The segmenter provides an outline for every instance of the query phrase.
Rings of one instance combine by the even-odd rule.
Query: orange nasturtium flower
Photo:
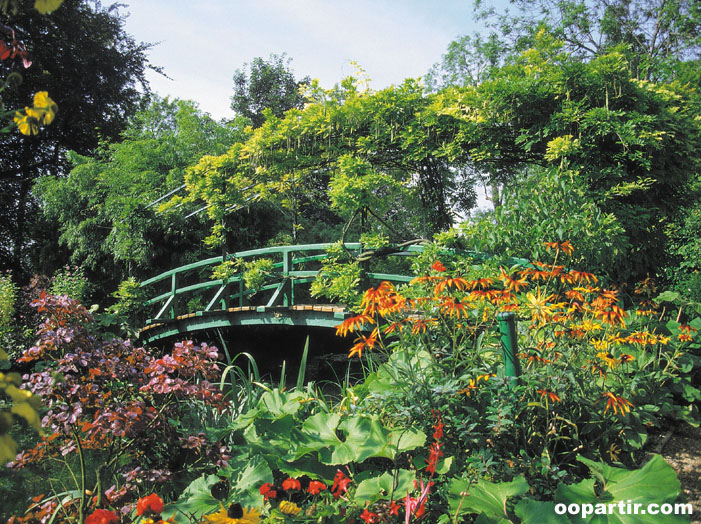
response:
[[[606,413],[609,409],[613,409],[614,414],[618,414],[619,409],[621,415],[628,413],[633,404],[627,400],[610,392],[608,392],[603,395],[603,399],[607,399],[607,404],[604,413]]]

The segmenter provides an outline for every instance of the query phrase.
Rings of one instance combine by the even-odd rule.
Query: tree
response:
[[[264,111],[269,109],[276,117],[282,117],[285,111],[294,108],[302,108],[305,99],[300,92],[301,87],[310,83],[310,77],[305,77],[298,82],[289,66],[291,61],[284,52],[282,55],[271,54],[267,61],[260,57],[254,58],[250,64],[244,64],[243,69],[237,69],[233,77],[234,85],[234,94],[231,100],[231,108],[238,114],[250,119],[254,127],[260,127],[265,120]]]
[[[632,73],[625,47],[616,48],[585,63],[563,50],[562,44],[542,30],[533,47],[523,53],[510,64],[494,71],[489,79],[476,86],[447,89],[436,95],[442,115],[453,118],[455,129],[444,148],[457,158],[468,153],[467,160],[495,186],[506,191],[521,175],[540,176],[544,168],[554,167],[587,191],[587,198],[606,214],[612,214],[623,228],[632,250],[612,272],[619,279],[634,278],[656,273],[667,256],[665,227],[696,198],[693,183],[701,165],[697,143],[700,135],[698,98],[694,90],[677,82],[655,83],[638,79]]]
[[[537,33],[544,29],[564,43],[565,49],[575,57],[585,60],[604,54],[617,47],[623,45],[635,77],[650,80],[659,80],[682,76],[695,76],[688,66],[697,69],[701,53],[701,7],[694,0],[596,0],[584,2],[553,0],[510,0],[510,8],[500,12],[486,1],[474,0],[476,19],[483,21],[490,32],[486,38],[480,35],[464,36],[450,44],[441,64],[432,70],[431,78],[454,84],[464,83],[487,65],[492,67],[505,64],[522,52],[533,46]]]
[[[186,169],[204,155],[222,154],[230,143],[242,137],[243,122],[218,123],[197,109],[194,102],[154,98],[150,105],[135,115],[118,142],[102,144],[93,156],[70,153],[69,158],[74,165],[67,177],[46,176],[39,179],[34,191],[47,218],[60,224],[60,241],[71,250],[73,263],[84,264],[108,281],[105,287],[116,287],[114,279],[166,269],[202,255],[201,240],[206,231],[200,216],[185,218],[193,209],[181,214],[159,214],[158,199],[181,186]]]
[[[145,53],[149,45],[136,43],[123,29],[123,20],[115,6],[104,8],[98,3],[85,0],[67,0],[48,18],[32,10],[21,9],[7,14],[7,23],[26,44],[32,66],[23,72],[23,82],[12,91],[7,90],[2,94],[6,107],[25,107],[36,91],[48,91],[60,107],[55,122],[40,135],[28,137],[15,133],[0,135],[0,182],[4,185],[0,201],[0,265],[13,267],[17,274],[28,273],[30,262],[27,246],[32,245],[33,250],[39,250],[31,233],[38,216],[36,204],[30,193],[34,180],[43,175],[62,176],[69,167],[65,154],[69,149],[81,154],[89,154],[97,147],[100,140],[116,138],[140,103],[141,91],[147,88],[144,74],[147,64]],[[8,64],[1,63],[0,75],[6,75]]]

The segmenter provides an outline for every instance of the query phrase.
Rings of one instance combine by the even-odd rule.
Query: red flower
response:
[[[438,441],[439,440],[443,437],[443,429],[444,425],[440,418],[439,417],[437,423],[433,426],[434,430],[433,436],[434,440]]]
[[[272,498],[273,499],[277,496],[277,492],[273,489],[273,485],[270,483],[264,483],[259,489],[261,495],[263,495],[266,501]]]
[[[310,482],[307,490],[309,494],[313,495],[317,495],[321,491],[325,490],[327,487],[323,482],[314,480]]]
[[[353,481],[350,478],[346,477],[344,473],[340,470],[337,470],[331,490],[335,499],[337,499],[348,490],[347,485]]]
[[[398,516],[399,515],[399,511],[402,507],[394,501],[391,502],[390,511],[390,515]]]
[[[375,523],[379,522],[379,517],[378,513],[370,512],[366,507],[363,512],[360,516],[360,518],[366,522],[368,524]]]
[[[90,515],[85,519],[85,524],[117,524],[119,521],[119,517],[113,512],[108,510],[102,509],[97,509]]]
[[[437,272],[446,272],[446,267],[439,261],[437,261],[432,264],[431,269]]]
[[[164,504],[162,499],[156,494],[152,494],[138,500],[137,505],[137,515],[143,515],[151,513],[154,514],[160,514],[164,508]]]
[[[431,474],[435,474],[435,469],[437,465],[438,461],[443,454],[440,448],[440,444],[438,442],[434,442],[429,449],[430,455],[428,460],[428,464],[425,468],[427,472]]]
[[[287,491],[290,490],[301,490],[301,483],[298,479],[289,478],[284,481],[283,482],[282,486],[283,490]]]

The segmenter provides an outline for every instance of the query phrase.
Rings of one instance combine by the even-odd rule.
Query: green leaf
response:
[[[164,511],[164,514],[168,514],[173,510],[177,511],[176,516],[177,521],[189,522],[189,519],[184,519],[182,514],[191,515],[198,519],[202,517],[202,515],[218,511],[220,508],[219,501],[212,496],[211,491],[211,487],[221,480],[215,475],[205,475],[190,483],[178,499],[176,503],[168,505]]]
[[[379,476],[375,476],[360,482],[355,493],[355,499],[362,503],[368,502],[373,503],[379,500],[397,499],[414,490],[415,472],[408,470],[400,469],[396,471],[396,487],[395,484],[395,475],[389,472],[386,472]]]
[[[528,484],[522,475],[510,482],[494,483],[484,480],[479,480],[476,485],[469,487],[469,481],[456,479],[451,482],[449,490],[449,501],[452,514],[458,513],[460,515],[468,513],[482,514],[492,519],[508,519],[509,517],[506,507],[507,500],[512,497],[524,494],[528,489]],[[463,496],[464,492],[468,495]]]
[[[521,520],[523,524],[561,524],[563,521],[563,516],[559,515],[555,512],[555,503],[538,501],[530,499],[523,499],[515,506],[515,513]]]

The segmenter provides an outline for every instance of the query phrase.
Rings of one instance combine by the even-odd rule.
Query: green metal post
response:
[[[504,368],[506,377],[517,377],[521,375],[520,363],[517,356],[518,350],[516,328],[516,320],[513,312],[502,312],[497,315],[497,319],[499,323],[500,338],[503,352]]]
[[[170,310],[170,318],[173,319],[177,317],[176,304],[177,298],[176,294],[177,286],[177,274],[173,273],[171,277],[171,301],[172,299]]]

